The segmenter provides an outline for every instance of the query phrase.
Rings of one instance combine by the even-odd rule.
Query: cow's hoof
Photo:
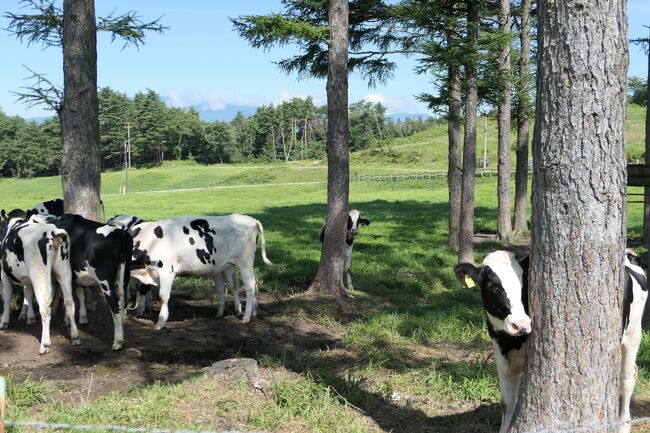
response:
[[[121,350],[122,348],[123,342],[114,342],[112,346],[112,350],[115,351]]]
[[[157,331],[162,330],[165,326],[166,325],[157,323],[154,327],[154,330]]]
[[[9,323],[7,322],[0,322],[0,329],[8,329],[9,327]]]
[[[249,316],[248,318],[244,317],[241,319],[241,323],[246,324],[250,322],[251,320],[251,319]]]
[[[80,346],[81,344],[80,338],[78,336],[77,338],[73,338],[71,341],[71,344],[74,346]]]
[[[50,350],[49,346],[41,346],[39,349],[39,355],[43,355],[49,353],[50,351]]]
[[[84,317],[79,317],[79,324],[82,325],[88,324],[88,320],[87,316],[82,316]]]

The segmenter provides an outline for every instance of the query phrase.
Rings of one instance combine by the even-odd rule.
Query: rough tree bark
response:
[[[478,95],[477,82],[477,63],[479,28],[479,11],[478,0],[468,0],[467,5],[468,10],[467,27],[467,42],[470,52],[465,66],[466,80],[465,123],[463,158],[462,191],[459,242],[459,262],[473,263],[474,205],[474,196],[476,161],[476,130]]]
[[[460,150],[460,127],[461,105],[461,88],[460,67],[457,65],[451,65],[448,69],[449,92],[448,97],[449,118],[448,121],[448,146],[449,150],[448,161],[448,180],[449,202],[448,229],[449,234],[448,241],[448,247],[458,252],[459,246],[460,214],[461,204],[461,190],[462,172]]]
[[[79,214],[89,219],[100,220],[100,183],[101,161],[99,142],[97,79],[96,26],[94,0],[64,0],[63,43],[64,97],[61,114],[62,156],[61,170],[63,192],[66,212]]]
[[[598,0],[590,2],[557,2],[553,0],[539,0],[539,17],[537,103],[533,152],[534,170],[532,206],[532,235],[529,303],[533,324],[519,402],[510,431],[555,431],[589,426],[589,432],[614,431],[602,423],[617,422],[623,278],[623,253],[626,239],[625,154],[626,83],[628,58],[626,0]]]
[[[498,61],[500,72],[500,100],[498,110],[498,182],[497,189],[498,193],[497,226],[498,238],[503,241],[508,241],[512,235],[511,210],[510,163],[511,97],[510,93],[511,49],[509,42],[501,48]],[[502,33],[510,33],[510,0],[500,0],[499,28]]]
[[[521,9],[521,25],[520,42],[521,50],[519,62],[519,79],[517,83],[517,136],[516,159],[515,187],[514,230],[516,235],[520,235],[528,229],[527,222],[528,182],[529,127],[530,69],[529,65],[530,59],[530,49],[531,12],[532,0],[522,0]]]
[[[329,42],[327,92],[328,105],[327,140],[328,172],[328,210],[320,261],[318,270],[309,290],[319,293],[348,295],[342,284],[344,265],[345,243],[347,224],[349,189],[348,109],[348,20],[349,6],[347,0],[329,0]]]
[[[647,86],[646,114],[645,123],[645,164],[650,166],[650,39],[649,37],[647,42],[648,58],[648,66],[646,88]],[[644,242],[647,250],[646,259],[647,263],[650,263],[650,187],[644,187],[644,209],[643,234]],[[643,330],[650,330],[650,302],[647,302],[644,310],[643,325]]]

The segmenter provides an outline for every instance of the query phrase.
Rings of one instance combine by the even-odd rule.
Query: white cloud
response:
[[[247,105],[256,106],[261,104],[258,98],[247,98],[228,95],[222,90],[201,91],[193,90],[185,90],[181,91],[173,90],[164,90],[160,92],[162,96],[166,98],[171,106],[185,108],[192,106],[199,108],[214,110],[219,110],[223,109],[228,105]]]
[[[228,105],[237,105],[256,106],[272,104],[278,105],[293,98],[299,98],[303,99],[312,96],[315,105],[321,105],[325,104],[324,99],[320,95],[315,96],[304,93],[284,90],[273,96],[245,96],[239,95],[235,96],[227,94],[224,90],[220,90],[200,91],[196,90],[171,90],[167,89],[160,92],[161,96],[165,97],[169,104],[174,107],[186,108],[192,106],[198,108],[214,110],[219,110],[224,108]]]
[[[365,101],[373,103],[381,103],[382,105],[386,105],[386,99],[384,95],[376,93],[367,94],[364,98]]]
[[[388,114],[399,113],[421,113],[425,112],[423,105],[419,103],[412,98],[406,97],[394,97],[388,96],[378,93],[369,93],[362,99],[372,103],[380,103],[386,107]]]

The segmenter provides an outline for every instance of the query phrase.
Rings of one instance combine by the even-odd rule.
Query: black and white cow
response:
[[[648,292],[645,269],[645,265],[635,253],[628,249],[625,253],[625,272],[623,312],[623,333],[621,342],[622,354],[619,397],[620,401],[620,421],[625,423],[619,431],[626,433],[630,431],[630,401],[635,387],[637,371],[636,360],[642,337],[642,317],[648,296]]]
[[[223,291],[222,278],[226,279],[235,293],[234,282],[228,281],[228,275],[234,275],[234,267],[239,268],[246,293],[246,306],[242,321],[247,324],[255,313],[257,307],[255,275],[253,265],[256,252],[256,245],[258,234],[261,239],[262,259],[266,265],[275,266],[266,256],[266,246],[262,224],[250,216],[233,214],[225,216],[178,217],[152,222],[137,222],[137,218],[120,214],[108,222],[128,229],[134,239],[133,260],[131,268],[131,276],[137,279],[141,284],[158,286],[161,305],[159,317],[154,329],[164,328],[169,315],[168,303],[173,282],[176,276],[213,276],[218,290]],[[223,297],[220,292],[219,313],[223,314]]]
[[[519,383],[523,371],[525,350],[527,337],[531,330],[531,321],[528,315],[528,281],[529,257],[517,261],[513,253],[502,251],[487,254],[480,269],[469,263],[461,263],[454,268],[456,276],[467,286],[471,287],[476,284],[480,287],[483,304],[486,312],[488,331],[494,344],[502,401],[502,422],[500,432],[505,433],[509,427],[518,395]],[[641,318],[648,295],[645,272],[641,266],[637,256],[630,250],[626,250],[624,259],[625,271],[623,322],[623,333],[621,342],[622,352],[619,393],[620,397],[620,432],[630,432],[630,416],[629,407],[636,379],[636,358],[642,336]]]
[[[61,198],[57,198],[37,204],[32,208],[32,212],[42,216],[54,216],[58,217],[64,214],[64,202]]]
[[[61,217],[64,213],[64,199],[57,198],[40,203],[36,205],[31,209],[30,213],[45,216]],[[102,201],[100,199],[100,206],[102,210],[102,215],[104,212],[104,206]]]
[[[7,328],[10,320],[10,306],[12,294],[12,284],[23,284],[26,296],[36,296],[39,306],[42,324],[42,331],[39,354],[48,353],[51,342],[50,335],[51,305],[53,289],[52,280],[53,275],[62,290],[70,331],[72,345],[80,345],[77,327],[74,320],[75,307],[71,291],[70,241],[67,232],[51,224],[36,216],[32,216],[29,220],[17,216],[6,221],[3,209],[0,223],[6,230],[0,245],[1,273],[4,307],[0,328]],[[33,310],[31,320],[35,320]]]
[[[87,315],[85,305],[84,287],[100,287],[110,307],[114,324],[114,340],[112,350],[121,350],[124,340],[123,324],[126,314],[126,299],[128,295],[128,289],[133,241],[131,235],[117,227],[85,219],[78,215],[65,214],[54,220],[53,224],[69,233],[71,247],[70,252],[73,284],[75,285],[80,307],[79,316],[79,323],[87,323]]]
[[[360,212],[354,209],[349,211],[347,220],[346,243],[346,251],[344,269],[344,273],[346,277],[347,286],[343,282],[343,274],[341,277],[341,286],[346,287],[349,291],[353,290],[351,275],[351,262],[354,238],[358,233],[359,227],[362,225],[370,225],[370,221],[364,218],[360,218]],[[324,239],[325,225],[320,229],[320,242],[322,243]]]
[[[469,263],[461,263],[455,266],[454,271],[457,277],[468,287],[479,286],[487,318],[487,328],[493,343],[498,372],[501,395],[502,419],[500,433],[507,432],[513,415],[518,395],[519,384],[524,366],[524,358],[528,335],[531,331],[531,320],[528,314],[528,271],[529,265],[528,256],[518,262],[513,253],[505,251],[495,251],[485,256],[481,268]]]

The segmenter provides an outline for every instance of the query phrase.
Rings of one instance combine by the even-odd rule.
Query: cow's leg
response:
[[[351,266],[352,250],[352,246],[349,246],[346,250],[346,254],[344,266],[346,277],[346,281],[347,283],[345,287],[350,291],[354,290],[353,289],[351,275]]]
[[[88,324],[87,311],[85,301],[85,289],[83,286],[77,285],[75,289],[79,304],[79,324],[83,325],[84,324]]]
[[[50,335],[51,307],[52,296],[50,287],[42,282],[33,282],[34,292],[37,301],[39,305],[39,309],[42,325],[42,335],[39,350],[39,354],[42,355],[51,352],[49,347],[51,343]]]
[[[226,282],[231,289],[234,304],[235,312],[237,316],[242,316],[241,304],[239,294],[239,287],[238,280],[236,272],[236,268],[234,266],[229,270],[224,271],[223,274],[225,276]],[[254,311],[255,314],[256,307]]]
[[[501,393],[501,401],[502,421],[499,433],[507,433],[509,429],[514,413],[517,398],[517,394],[519,382],[519,378],[514,378],[509,376],[499,369],[498,368],[499,382]]]
[[[123,325],[123,314],[121,313],[120,304],[123,304],[123,299],[120,299],[117,288],[115,285],[115,281],[109,279],[107,283],[108,287],[104,287],[103,283],[100,286],[109,305],[114,325],[114,341],[112,346],[112,350],[119,350],[122,348],[124,340]]]
[[[67,321],[70,327],[70,336],[72,345],[80,345],[80,341],[77,326],[75,320],[75,305],[72,293],[72,288],[70,279],[66,279],[65,276],[61,277],[57,275],[64,301],[65,307],[65,313]]]
[[[23,290],[24,296],[23,304],[19,320],[26,320],[26,324],[34,324],[36,321],[36,317],[35,312],[33,307],[34,301],[34,293],[33,289],[31,285],[25,285]]]
[[[628,329],[623,338],[619,396],[619,421],[627,423],[619,427],[619,433],[629,433],[632,426],[628,423],[631,419],[630,410],[630,404],[636,381],[637,371],[637,367],[635,362],[641,339],[641,329],[639,325],[638,332]]]
[[[8,277],[5,272],[1,272],[1,279],[3,291],[2,293],[3,301],[3,310],[2,319],[0,322],[0,328],[4,329],[8,328],[10,320],[10,307],[12,295],[12,285]]]
[[[144,316],[146,310],[147,304],[147,294],[150,298],[150,286],[138,282],[136,289],[136,304],[135,306],[136,316],[140,317]]]
[[[242,319],[242,323],[246,323],[250,322],[256,302],[255,297],[256,285],[256,281],[252,265],[250,266],[239,266],[240,271],[242,279],[246,294],[246,303],[244,315]]]
[[[158,320],[154,328],[155,330],[159,330],[163,328],[167,321],[169,314],[169,310],[168,303],[175,275],[176,274],[171,274],[167,275],[161,275],[159,278],[159,294],[161,305]]]
[[[214,277],[215,287],[218,297],[218,308],[217,317],[223,317],[225,308],[225,284],[224,277],[225,272],[221,272]]]

